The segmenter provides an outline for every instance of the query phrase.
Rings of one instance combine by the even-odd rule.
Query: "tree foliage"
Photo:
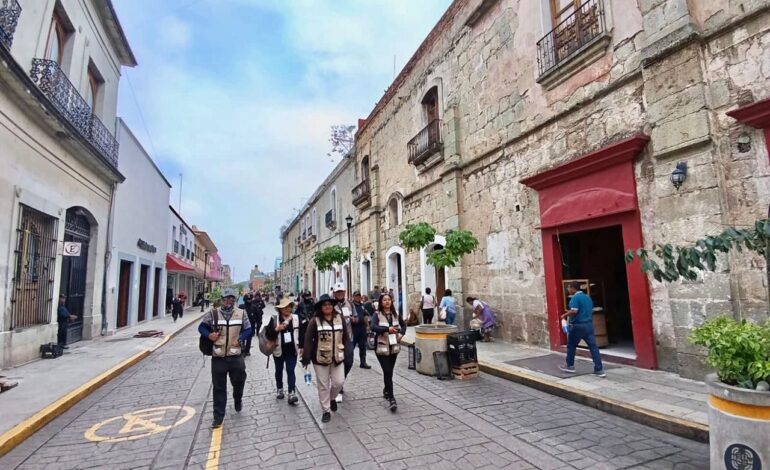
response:
[[[463,256],[472,252],[478,247],[478,241],[470,231],[464,230],[450,231],[446,237],[446,243],[443,249],[434,250],[427,256],[427,263],[438,269],[442,269],[448,267],[454,267],[461,260]],[[430,224],[423,222],[416,224],[408,224],[399,236],[402,245],[409,251],[415,251],[424,248],[433,243],[435,239],[436,231]]]
[[[626,262],[631,264],[637,257],[641,262],[641,268],[644,272],[649,273],[659,282],[673,282],[681,279],[696,280],[700,271],[715,271],[717,267],[717,258],[719,254],[724,254],[734,249],[740,252],[744,249],[755,252],[767,258],[770,248],[770,219],[763,219],[756,222],[753,228],[727,228],[721,234],[714,236],[708,236],[695,242],[692,246],[674,246],[670,244],[655,244],[651,252],[645,249],[629,250],[626,254]]]
[[[399,235],[401,243],[407,251],[414,251],[419,250],[427,246],[434,241],[435,236],[437,232],[431,225],[425,222],[421,222],[416,224],[408,224],[405,228]]]
[[[351,125],[332,125],[329,140],[332,146],[332,150],[326,155],[333,159],[337,155],[344,157],[353,149],[354,141],[354,134],[355,126]]]
[[[350,250],[348,248],[337,245],[333,245],[320,250],[314,254],[313,259],[315,266],[321,271],[328,271],[336,264],[341,265],[348,261],[351,254]]]

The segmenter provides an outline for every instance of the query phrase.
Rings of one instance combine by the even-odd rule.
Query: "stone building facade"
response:
[[[357,131],[353,197],[357,208],[356,259],[367,253],[374,279],[401,291],[401,300],[414,309],[424,287],[450,287],[458,301],[471,294],[489,301],[502,321],[500,337],[564,350],[565,340],[557,320],[564,307],[563,280],[587,278],[596,301],[604,306],[603,323],[609,343],[602,353],[612,360],[673,371],[689,377],[702,377],[702,352],[686,341],[690,330],[707,318],[721,313],[749,319],[767,319],[768,287],[764,260],[741,253],[722,260],[718,272],[704,274],[698,281],[663,285],[642,275],[638,262],[624,265],[623,251],[657,243],[686,244],[731,225],[746,226],[766,216],[770,195],[767,128],[770,124],[770,2],[762,0],[692,2],[685,0],[596,0],[564,2],[564,10],[551,11],[556,2],[521,0],[455,0]],[[426,252],[404,252],[397,236],[408,223],[428,222],[443,236],[453,229],[472,230],[481,244],[456,267],[440,273],[425,263]],[[677,190],[670,177],[680,162],[687,166],[687,178]],[[445,240],[440,235],[428,250],[440,249]],[[284,261],[298,256],[284,251]]]
[[[334,283],[341,282],[350,287],[349,291],[361,288],[361,276],[357,266],[365,266],[371,255],[364,255],[359,258],[353,257],[353,269],[349,270],[349,262],[324,272],[318,270],[313,261],[313,256],[317,251],[333,245],[348,247],[348,230],[346,217],[353,217],[350,233],[351,252],[355,254],[356,232],[357,228],[356,211],[352,201],[351,189],[354,183],[354,159],[352,155],[342,159],[326,179],[312,195],[294,219],[281,230],[282,254],[279,283],[283,292],[296,294],[301,291],[310,290],[316,297],[329,292]],[[370,276],[363,281],[369,282],[374,278]]]
[[[110,0],[7,0],[0,3],[0,159],[3,171],[0,177],[0,273],[0,368],[38,358],[40,344],[56,341],[57,325],[56,313],[59,294],[67,295],[66,306],[78,320],[69,324],[67,342],[98,336],[104,327],[103,285],[111,208],[115,186],[124,179],[118,168],[118,144],[115,137],[117,96],[122,67],[137,65]]]

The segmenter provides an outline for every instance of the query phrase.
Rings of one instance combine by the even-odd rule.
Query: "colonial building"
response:
[[[0,3],[0,157],[3,169],[0,180],[0,217],[4,222],[0,237],[0,364],[4,367],[28,361],[38,356],[40,344],[55,340],[57,299],[60,293],[67,296],[67,307],[78,319],[69,325],[67,342],[98,336],[104,326],[104,264],[111,206],[115,188],[124,178],[118,168],[118,145],[115,135],[117,95],[122,66],[135,66],[136,62],[110,0],[74,1],[7,0]]]
[[[686,0],[649,1],[623,0],[603,1],[455,0],[357,131],[354,196],[356,208],[356,259],[367,259],[374,278],[397,290],[413,309],[424,287],[451,288],[459,301],[471,294],[490,302],[502,320],[501,337],[564,350],[566,339],[559,327],[559,315],[565,308],[564,281],[579,278],[601,310],[596,314],[607,358],[647,368],[661,368],[701,378],[703,353],[687,342],[689,331],[708,317],[724,313],[741,318],[767,318],[768,294],[764,259],[739,253],[722,260],[719,270],[693,282],[659,284],[642,273],[638,262],[624,264],[624,251],[658,243],[686,244],[731,225],[748,226],[767,215],[770,187],[767,143],[770,123],[770,4],[764,0],[691,2]],[[481,246],[457,267],[438,272],[425,262],[429,250],[442,249],[448,231],[471,229]],[[285,231],[284,284],[296,287],[305,274],[312,246],[303,245],[301,222],[306,211]],[[419,252],[405,253],[397,238],[407,223],[428,222],[439,231],[434,244]]]
[[[111,231],[110,256],[106,268],[106,299],[107,309],[106,330],[111,331],[165,315],[166,291],[166,261],[169,219],[168,204],[171,186],[125,123],[119,118],[118,125],[118,141],[120,145],[119,169],[126,179],[116,190]]]
[[[197,287],[196,295],[203,293],[206,295],[211,292],[212,284],[220,281],[221,277],[220,267],[221,263],[217,247],[209,236],[207,232],[200,230],[193,224],[194,242],[194,255],[193,259],[195,264],[196,274],[199,280]]]
[[[356,268],[352,272],[348,263],[323,272],[316,269],[312,256],[319,250],[334,245],[348,247],[349,240],[353,251],[355,247],[355,233],[357,222],[350,189],[354,183],[354,162],[352,156],[344,157],[322,184],[311,196],[308,202],[294,219],[281,230],[281,237],[283,252],[279,284],[283,292],[296,294],[300,291],[309,290],[316,296],[330,292],[331,287],[339,281],[354,289],[361,286]],[[350,216],[351,227],[348,227],[347,217]],[[364,280],[368,286],[370,278]],[[364,260],[368,260],[369,256],[364,256]]]
[[[192,228],[173,207],[168,206],[169,213],[168,240],[168,252],[166,258],[166,269],[168,274],[167,283],[167,301],[181,294],[186,298],[185,306],[190,306],[195,299],[202,276],[202,270],[199,276],[195,264],[195,236]]]

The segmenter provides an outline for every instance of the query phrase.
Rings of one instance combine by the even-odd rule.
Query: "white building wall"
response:
[[[124,122],[118,120],[118,138],[120,145],[119,169],[126,179],[116,190],[112,233],[111,260],[108,269],[107,294],[107,324],[110,331],[116,329],[117,321],[120,264],[122,260],[132,262],[132,284],[129,295],[128,326],[135,325],[138,321],[140,281],[140,265],[149,266],[147,285],[146,321],[152,318],[156,268],[160,268],[160,290],[158,300],[159,316],[165,315],[166,270],[165,266],[168,249],[168,230],[170,217],[168,208],[170,185]],[[139,248],[138,243],[140,239],[157,249],[154,253]]]

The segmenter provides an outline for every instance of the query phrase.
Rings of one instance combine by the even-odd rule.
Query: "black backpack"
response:
[[[213,347],[214,343],[208,337],[200,336],[199,341],[199,348],[202,353],[207,356],[213,356]],[[217,308],[212,310],[213,320],[213,331],[215,332],[219,330],[218,325],[218,312]]]

